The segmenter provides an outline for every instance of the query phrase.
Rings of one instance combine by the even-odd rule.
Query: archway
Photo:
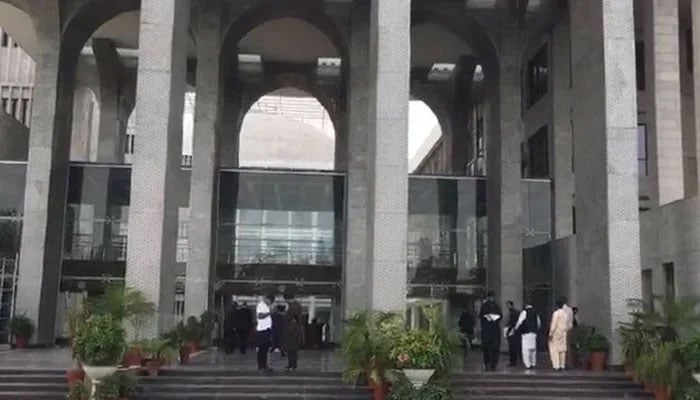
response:
[[[245,168],[264,168],[314,170],[335,170],[335,129],[333,121],[323,104],[310,94],[301,90],[290,87],[276,90],[259,98],[246,113],[242,123],[239,142],[239,166]]]
[[[414,98],[410,100],[409,107],[408,153],[409,165],[409,173],[422,174],[429,174],[439,170],[439,165],[430,164],[432,160],[438,160],[430,156],[436,151],[441,151],[435,146],[442,140],[443,134],[443,129],[440,121],[432,109],[425,101]]]

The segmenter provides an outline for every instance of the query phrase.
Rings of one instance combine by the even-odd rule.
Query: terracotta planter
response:
[[[158,376],[161,367],[161,363],[160,360],[145,360],[145,365],[147,372],[149,376]]]
[[[595,372],[604,372],[606,368],[606,352],[593,352],[590,356],[591,370]]]
[[[374,383],[370,385],[372,389],[373,393],[373,399],[376,400],[384,400],[386,399],[389,392],[389,385],[386,383]]]
[[[654,389],[654,392],[656,400],[672,400],[672,397],[670,388],[669,388],[664,385],[656,385]]]
[[[122,361],[122,365],[126,367],[142,367],[143,358],[141,352],[137,349],[132,349],[127,350],[124,356]]]
[[[20,350],[25,349],[26,349],[28,341],[28,338],[21,336],[16,336],[15,339],[15,348]]]
[[[200,349],[200,344],[197,342],[190,342],[185,345],[190,348],[189,349],[190,354],[193,354],[199,351]]]
[[[190,352],[190,347],[186,345],[181,348],[179,352],[180,358],[180,364],[183,365],[188,363],[189,361],[191,350]]]
[[[654,385],[652,383],[644,381],[643,383],[644,385],[644,389],[645,391],[650,393],[654,393],[655,389]]]
[[[83,382],[85,378],[85,372],[81,369],[83,368],[75,368],[67,371],[66,377],[68,385],[69,385],[74,382]]]

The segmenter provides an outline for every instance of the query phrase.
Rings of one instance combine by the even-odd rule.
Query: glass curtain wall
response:
[[[408,250],[408,312],[411,325],[420,324],[420,306],[432,304],[441,306],[449,322],[455,325],[464,306],[475,312],[484,292],[487,250],[486,179],[410,176],[409,181]]]
[[[344,176],[333,174],[310,174],[291,172],[221,171],[220,178],[217,273],[219,281],[235,294],[248,296],[269,293],[304,295],[325,295],[339,300],[342,275],[344,212]]]
[[[11,317],[15,296],[15,287],[18,271],[16,267],[20,244],[26,176],[26,162],[0,161],[0,343],[7,343],[9,338],[7,330],[7,323]]]

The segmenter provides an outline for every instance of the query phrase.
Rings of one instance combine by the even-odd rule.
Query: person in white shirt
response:
[[[537,363],[537,334],[541,327],[541,321],[540,317],[531,304],[527,303],[519,317],[515,327],[515,331],[521,334],[521,343],[523,362],[527,370],[528,369],[536,368]]]
[[[271,339],[272,320],[270,306],[274,303],[275,297],[271,295],[267,295],[256,305],[256,315],[257,319],[256,334],[258,371],[271,372],[272,370],[268,367],[267,360]]]

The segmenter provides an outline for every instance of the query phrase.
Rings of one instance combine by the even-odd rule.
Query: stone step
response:
[[[0,383],[0,392],[5,391],[16,391],[37,392],[46,391],[50,392],[57,391],[67,391],[67,384],[65,381],[58,383],[35,382],[13,381],[8,382],[3,379]]]
[[[5,368],[0,370],[0,377],[11,376],[27,375],[42,376],[61,376],[65,377],[67,370],[65,369],[42,369],[20,368]]]
[[[272,393],[280,393],[297,392],[301,393],[316,392],[336,392],[340,390],[344,391],[361,392],[369,390],[365,388],[356,388],[344,386],[338,383],[332,384],[283,384],[272,380],[265,383],[249,384],[206,384],[192,383],[188,381],[177,384],[172,383],[163,385],[142,383],[139,386],[142,391],[147,392],[174,392],[194,390],[200,393],[223,393],[227,391],[232,391],[244,393],[254,392],[262,390]]]
[[[574,399],[593,399],[608,398],[612,397],[620,399],[626,398],[633,399],[645,399],[649,398],[649,394],[642,389],[634,390],[619,390],[588,388],[567,389],[551,388],[536,386],[513,388],[504,388],[495,386],[493,387],[456,388],[454,391],[455,395],[462,396],[467,396],[471,399],[475,396],[481,396],[490,398],[499,397],[523,396],[541,399],[563,398]]]
[[[454,386],[475,387],[486,387],[490,386],[507,387],[517,387],[540,386],[562,388],[569,388],[590,387],[616,389],[636,389],[642,386],[631,381],[612,381],[585,379],[560,381],[552,379],[550,380],[528,380],[527,377],[517,379],[501,379],[503,380],[475,379],[465,380],[455,379],[451,382]]]
[[[275,377],[290,376],[290,373],[283,370],[276,370],[270,373],[262,374],[256,370],[235,370],[219,368],[204,369],[200,368],[193,369],[187,368],[165,368],[161,370],[161,376],[174,377],[198,377],[202,376],[211,377],[261,377]],[[296,377],[303,377],[326,378],[340,379],[342,373],[338,372],[321,372],[306,370],[298,370],[291,374]]]
[[[62,391],[64,392],[38,392],[16,391],[0,391],[0,400],[66,400],[67,390]]]
[[[145,394],[140,394],[134,397],[134,400],[175,400],[179,399],[188,400],[262,400],[372,400],[371,394],[364,395],[340,393],[328,394],[300,394],[296,393],[280,394],[273,394],[259,393],[255,394],[235,393],[211,393],[207,394],[191,393],[149,393]]]
[[[220,384],[246,384],[253,385],[257,384],[266,385],[272,381],[276,384],[307,385],[330,385],[337,386],[341,384],[340,378],[285,375],[277,376],[259,375],[261,376],[230,376],[226,377],[192,376],[185,377],[177,376],[169,376],[150,377],[145,377],[141,378],[144,384],[155,385],[162,385],[179,384],[186,380],[188,384],[197,385]]]
[[[527,372],[523,371],[516,372],[473,373],[459,373],[453,375],[453,379],[460,380],[500,380],[527,379],[531,381],[545,380],[570,381],[578,381],[582,380],[597,381],[610,381],[627,382],[631,379],[622,373],[595,373],[582,371],[560,372],[538,371]]]
[[[62,375],[0,375],[0,383],[5,382],[13,382],[36,383],[67,383],[65,374]]]

